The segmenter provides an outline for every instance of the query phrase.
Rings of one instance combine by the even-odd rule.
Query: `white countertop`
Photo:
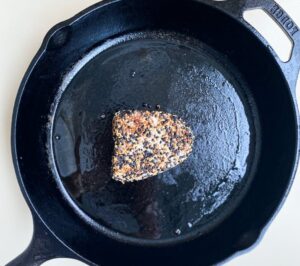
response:
[[[0,219],[0,265],[4,265],[23,251],[30,241],[32,233],[32,223],[30,213],[19,189],[12,164],[10,148],[10,128],[13,104],[21,79],[31,60],[37,51],[46,32],[55,24],[70,17],[84,8],[96,2],[95,0],[18,0],[12,1],[0,0],[0,55],[0,90],[1,94],[0,101]],[[262,266],[266,265],[277,266],[296,266],[300,265],[300,187],[300,172],[298,172],[293,188],[283,208],[257,247],[250,252],[226,263],[229,266]],[[281,5],[300,26],[300,0],[277,0]],[[86,265],[82,263],[64,259],[50,261],[45,264],[49,266]],[[270,32],[269,37],[276,39],[275,32]],[[300,81],[298,87],[298,103],[300,99]]]

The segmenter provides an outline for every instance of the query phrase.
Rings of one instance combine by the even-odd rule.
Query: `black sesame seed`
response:
[[[145,158],[151,157],[153,154],[153,153],[146,151],[145,154]]]

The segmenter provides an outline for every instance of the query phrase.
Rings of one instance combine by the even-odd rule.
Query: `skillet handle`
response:
[[[49,260],[57,258],[69,258],[78,259],[78,258],[53,236],[38,218],[34,217],[33,219],[34,223],[34,231],[32,239],[27,249],[23,253],[13,260],[5,266],[39,266],[43,263]]]
[[[275,21],[290,38],[294,45],[291,54],[290,60],[287,62],[282,62],[272,49],[272,51],[277,61],[286,77],[287,81],[292,89],[296,88],[296,85],[300,69],[300,28],[296,24],[284,10],[273,0],[236,0],[234,1],[214,1],[213,4],[216,7],[228,13],[232,16],[240,20],[244,24],[253,32],[255,33],[258,38],[268,46],[268,44],[264,38],[247,22],[244,20],[243,15],[244,11],[251,9],[261,8],[262,9],[269,14],[271,18]],[[204,0],[205,3],[212,0]]]

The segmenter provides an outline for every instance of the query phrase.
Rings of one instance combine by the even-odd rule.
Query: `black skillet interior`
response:
[[[202,234],[230,213],[244,194],[255,166],[253,161],[258,154],[258,117],[253,100],[246,85],[237,70],[220,54],[193,38],[173,33],[149,31],[135,33],[111,39],[90,52],[66,74],[57,103],[53,127],[54,155],[59,174],[67,190],[86,213],[101,223],[119,232],[130,236],[152,240],[161,240],[188,235]],[[145,181],[124,185],[111,179],[111,161],[113,148],[112,131],[112,117],[117,110],[127,110],[142,109],[146,102],[149,110],[159,106],[161,110],[175,114],[184,119],[192,129],[195,135],[195,141],[192,155],[185,163],[171,170]]]
[[[88,260],[105,265],[115,265],[122,259],[126,265],[140,265],[141,260],[147,258],[144,265],[167,262],[176,265],[185,263],[187,258],[191,263],[209,264],[225,258],[237,250],[247,247],[254,242],[281,202],[290,183],[295,165],[297,141],[297,120],[294,101],[285,78],[271,53],[252,33],[234,19],[210,6],[192,1],[173,2],[165,1],[119,1],[98,7],[69,25],[65,24],[45,41],[45,50],[23,84],[24,88],[16,115],[15,144],[21,180],[35,210],[61,241]],[[152,106],[160,105],[162,110],[179,115],[191,126],[196,136],[193,154],[185,163],[165,173],[141,182],[123,185],[111,180],[110,168],[112,151],[111,120],[115,111],[125,109],[143,109],[143,102]],[[113,256],[116,251],[121,256]]]

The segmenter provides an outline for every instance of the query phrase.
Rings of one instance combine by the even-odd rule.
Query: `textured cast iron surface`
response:
[[[244,178],[252,164],[250,153],[250,143],[252,138],[252,153],[255,152],[256,134],[249,100],[244,96],[242,100],[236,90],[246,90],[233,74],[229,64],[222,63],[221,57],[197,41],[187,37],[163,32],[147,32],[125,36],[108,42],[94,50],[76,65],[66,77],[61,89],[63,93],[56,114],[53,137],[56,163],[60,174],[67,189],[85,211],[100,222],[120,232],[141,238],[156,239],[172,238],[178,235],[191,234],[195,229],[198,233],[205,232],[204,228],[213,225],[213,217],[218,209],[217,221],[221,221],[237,199],[242,197],[246,182]],[[193,151],[188,160],[181,165],[158,176],[142,182],[124,185],[111,179],[111,161],[113,145],[111,124],[114,113],[118,110],[141,109],[144,102],[154,107],[159,104],[162,110],[175,114],[184,119],[194,132],[195,140]]]

